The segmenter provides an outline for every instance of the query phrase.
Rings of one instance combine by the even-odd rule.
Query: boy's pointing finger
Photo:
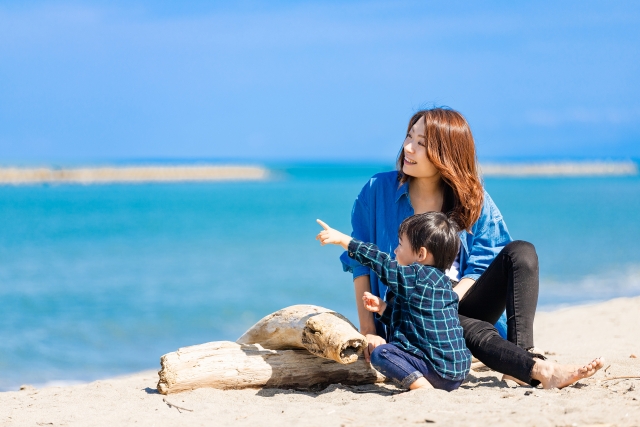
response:
[[[326,230],[330,229],[330,227],[325,223],[319,219],[316,220],[319,225],[320,225]]]

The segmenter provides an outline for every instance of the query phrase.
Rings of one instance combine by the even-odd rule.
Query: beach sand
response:
[[[539,313],[536,319],[536,345],[546,351],[549,358],[564,363],[584,363],[598,356],[606,357],[605,370],[562,390],[546,390],[519,386],[501,381],[501,375],[492,371],[471,374],[461,388],[451,393],[436,390],[403,392],[389,384],[351,387],[336,384],[319,391],[303,391],[268,389],[222,390],[202,389],[165,396],[158,394],[155,389],[158,378],[155,371],[142,372],[134,375],[72,386],[37,389],[27,387],[22,391],[0,393],[0,425],[33,426],[92,426],[135,425],[149,426],[252,425],[278,426],[283,425],[317,426],[454,425],[476,426],[497,425],[555,426],[640,426],[640,379],[606,379],[618,376],[640,376],[640,298],[624,298],[597,304],[573,307],[546,313]],[[165,401],[184,409],[169,406]]]

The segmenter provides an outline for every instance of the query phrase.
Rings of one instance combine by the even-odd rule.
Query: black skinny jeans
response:
[[[538,298],[539,282],[538,257],[533,245],[523,241],[513,241],[504,247],[487,269],[470,288],[459,303],[459,315],[467,346],[473,355],[491,369],[506,374],[535,386],[540,382],[531,379],[531,372],[535,363],[534,356],[526,350],[533,347],[533,324]],[[507,315],[507,340],[501,338],[494,326],[506,307]]]

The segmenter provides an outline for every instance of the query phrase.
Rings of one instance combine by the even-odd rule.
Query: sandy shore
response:
[[[353,387],[334,385],[316,392],[272,389],[251,389],[228,391],[202,389],[166,396],[159,395],[154,389],[158,378],[155,371],[142,372],[131,376],[73,386],[38,389],[28,388],[21,391],[0,393],[0,425],[31,426],[86,426],[141,425],[145,426],[256,425],[276,426],[285,425],[315,426],[456,425],[476,426],[497,425],[554,426],[640,426],[640,379],[611,379],[618,376],[636,376],[640,375],[640,298],[614,300],[600,304],[568,308],[538,315],[536,321],[536,345],[545,350],[550,358],[563,363],[583,363],[596,356],[606,357],[608,369],[563,390],[546,390],[523,387],[501,381],[501,375],[491,371],[471,374],[461,388],[451,393],[434,390],[402,393],[392,385],[374,385]],[[165,401],[184,409],[169,406]]]

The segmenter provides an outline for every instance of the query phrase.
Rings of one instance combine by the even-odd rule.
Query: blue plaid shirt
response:
[[[378,250],[376,245],[352,239],[348,247],[348,256],[365,266],[371,268],[395,296],[392,307],[388,305],[380,320],[391,328],[389,343],[428,362],[442,378],[456,381],[465,379],[469,371],[471,362],[471,354],[466,346],[458,316],[458,296],[452,289],[450,280],[442,271],[434,267],[414,263],[408,266],[401,266],[387,254]]]

